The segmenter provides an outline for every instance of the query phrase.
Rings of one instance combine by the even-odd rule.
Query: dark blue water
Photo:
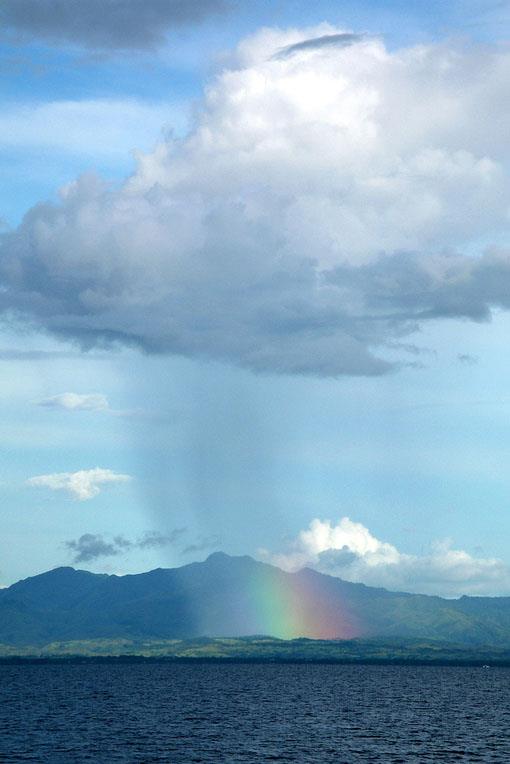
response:
[[[155,663],[126,665],[65,665],[0,666],[0,763],[25,761],[74,763],[85,762],[167,762],[172,763],[274,762],[350,764],[354,762],[510,762],[510,670],[493,668],[329,666],[321,665],[180,665]]]

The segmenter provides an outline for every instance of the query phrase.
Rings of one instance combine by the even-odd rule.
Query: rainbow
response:
[[[336,595],[324,591],[323,585],[318,582],[310,571],[291,574],[279,571],[279,575],[259,575],[253,583],[246,605],[250,611],[246,618],[246,623],[257,624],[257,633],[284,639],[303,637],[318,639],[348,639],[361,636],[364,631],[358,619],[350,610],[349,606]]]

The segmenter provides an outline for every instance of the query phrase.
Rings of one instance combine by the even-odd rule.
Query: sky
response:
[[[510,164],[508,2],[462,0],[421,2],[217,0],[4,0],[0,8],[0,537],[0,586],[63,564],[115,575],[186,564],[218,550],[249,555],[293,571],[305,566],[365,584],[453,597],[465,594],[510,595],[510,356]]]

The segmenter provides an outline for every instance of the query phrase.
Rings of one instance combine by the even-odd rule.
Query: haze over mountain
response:
[[[314,638],[396,637],[434,639],[467,644],[510,645],[510,598],[468,597],[452,600],[431,596],[402,593],[350,583],[306,568],[296,573],[288,573],[247,556],[235,557],[215,552],[206,561],[172,569],[157,569],[146,573],[122,576],[99,574],[63,567],[20,581],[0,592],[0,643],[8,645],[42,645],[53,641],[107,638],[147,638],[184,639],[204,636],[233,637],[263,634],[281,638],[307,637]]]

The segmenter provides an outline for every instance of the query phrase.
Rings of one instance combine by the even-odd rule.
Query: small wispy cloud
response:
[[[99,393],[90,393],[84,394],[72,392],[67,392],[51,396],[35,402],[37,406],[53,409],[58,409],[73,412],[78,411],[99,412],[107,414],[114,417],[129,417],[149,418],[159,416],[154,412],[149,412],[139,408],[135,409],[116,409],[112,408],[106,395]]]
[[[104,411],[109,410],[109,402],[105,395],[96,393],[88,394],[81,394],[70,392],[61,393],[38,401],[37,405],[44,407],[62,409],[70,411],[77,411],[81,410],[92,411]]]
[[[317,50],[325,48],[338,47],[348,47],[363,40],[363,35],[352,33],[339,33],[335,34],[330,34],[304,40],[294,44],[281,48],[273,57],[273,59],[283,59],[300,52]]]
[[[168,534],[164,534],[154,531],[146,532],[134,545],[141,549],[147,549],[163,547],[169,545],[175,544],[187,531],[187,527],[182,527],[175,529]]]
[[[162,534],[156,531],[149,531],[136,540],[130,540],[121,535],[115,536],[109,540],[102,535],[89,533],[84,534],[77,539],[66,541],[64,546],[73,553],[73,562],[77,563],[84,562],[89,562],[102,557],[117,556],[135,549],[147,550],[161,548],[173,545],[187,532],[187,528],[177,528],[167,534]]]
[[[97,467],[93,469],[70,472],[56,473],[34,476],[26,481],[28,486],[47,488],[54,491],[65,491],[75,499],[81,501],[92,499],[99,494],[104,485],[112,483],[125,483],[132,479],[130,475],[115,472],[111,470]]]
[[[457,355],[457,360],[461,363],[465,365],[475,365],[479,362],[477,357],[470,354],[464,353]]]
[[[38,361],[58,360],[63,359],[63,360],[83,358],[83,354],[73,351],[57,351],[35,350],[30,350],[15,348],[0,348],[0,361],[12,362],[19,361],[37,362]],[[96,360],[107,357],[95,353],[92,357]]]
[[[101,557],[114,556],[119,554],[122,546],[114,541],[110,542],[105,541],[101,535],[88,533],[82,535],[76,540],[72,540],[65,542],[65,546],[74,553],[73,561],[78,563],[91,561]]]

